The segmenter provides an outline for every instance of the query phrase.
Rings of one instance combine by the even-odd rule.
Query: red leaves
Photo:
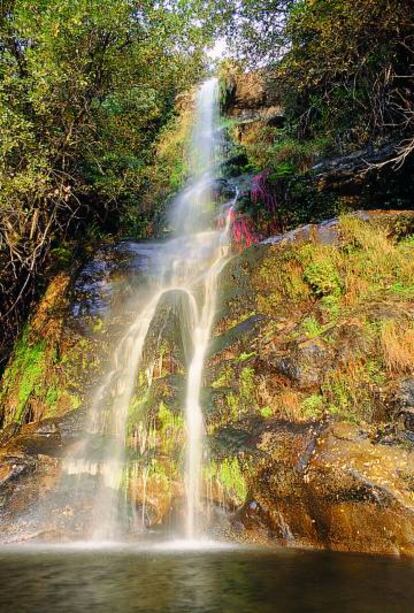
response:
[[[230,210],[230,223],[232,240],[236,249],[241,250],[249,247],[253,244],[258,242],[259,238],[255,232],[253,227],[253,223],[250,217],[237,212],[233,209]]]
[[[269,180],[270,173],[270,169],[266,169],[253,177],[252,182],[251,194],[252,202],[256,204],[262,203],[269,212],[275,215],[278,207],[276,196],[272,185]]]

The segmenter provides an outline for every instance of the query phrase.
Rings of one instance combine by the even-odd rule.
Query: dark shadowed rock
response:
[[[403,409],[409,407],[414,409],[414,377],[411,377],[401,380],[394,394],[394,401],[398,409]]]
[[[296,384],[301,389],[320,385],[323,379],[324,374],[332,361],[333,357],[333,351],[325,342],[320,339],[314,339],[303,343],[295,345],[287,354],[281,355],[273,355],[269,356],[269,362],[276,372],[286,377]]]

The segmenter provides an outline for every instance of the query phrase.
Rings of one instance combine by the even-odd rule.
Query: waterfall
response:
[[[100,485],[96,496],[93,521],[99,523],[91,531],[91,538],[98,540],[112,539],[117,536],[118,522],[118,501],[125,461],[126,426],[129,408],[134,391],[137,372],[141,366],[146,339],[161,299],[166,296],[178,296],[182,307],[180,319],[183,337],[187,340],[188,357],[184,414],[186,430],[185,465],[184,477],[186,500],[184,533],[187,540],[194,540],[204,532],[200,521],[202,502],[202,474],[204,423],[200,399],[203,376],[203,370],[216,310],[217,288],[220,273],[228,260],[230,214],[232,202],[223,206],[221,212],[217,211],[214,193],[214,172],[220,150],[220,143],[218,137],[218,79],[209,79],[200,86],[196,100],[195,118],[189,154],[190,162],[190,180],[172,204],[169,218],[174,235],[167,241],[158,245],[151,263],[151,278],[145,299],[137,309],[136,318],[126,331],[114,353],[112,368],[97,391],[91,405],[88,426],[89,435],[109,436],[110,440],[102,457],[93,462],[83,449],[83,458],[71,456],[66,459],[66,471],[71,474],[87,472],[100,476]]]

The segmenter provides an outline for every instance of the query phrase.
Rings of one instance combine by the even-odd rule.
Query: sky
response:
[[[219,38],[215,41],[215,45],[207,51],[207,53],[208,57],[212,60],[217,60],[223,58],[226,54],[227,49],[227,45],[225,39],[223,38]]]

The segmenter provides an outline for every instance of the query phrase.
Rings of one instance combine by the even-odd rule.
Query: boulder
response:
[[[269,364],[274,368],[277,373],[286,377],[300,389],[308,389],[322,384],[324,374],[329,367],[333,359],[333,351],[322,339],[313,339],[308,341],[296,344],[288,352],[281,355],[269,355]]]
[[[263,539],[277,540],[291,546],[308,546],[343,551],[361,551],[385,554],[414,555],[414,526],[413,481],[406,478],[414,472],[414,455],[405,449],[373,444],[365,432],[350,424],[325,422],[318,425],[305,425],[301,428],[294,428],[288,423],[275,423],[264,431],[256,447],[265,452],[266,458],[251,478],[249,496],[243,508],[237,515],[237,520],[242,521],[252,540]]]

